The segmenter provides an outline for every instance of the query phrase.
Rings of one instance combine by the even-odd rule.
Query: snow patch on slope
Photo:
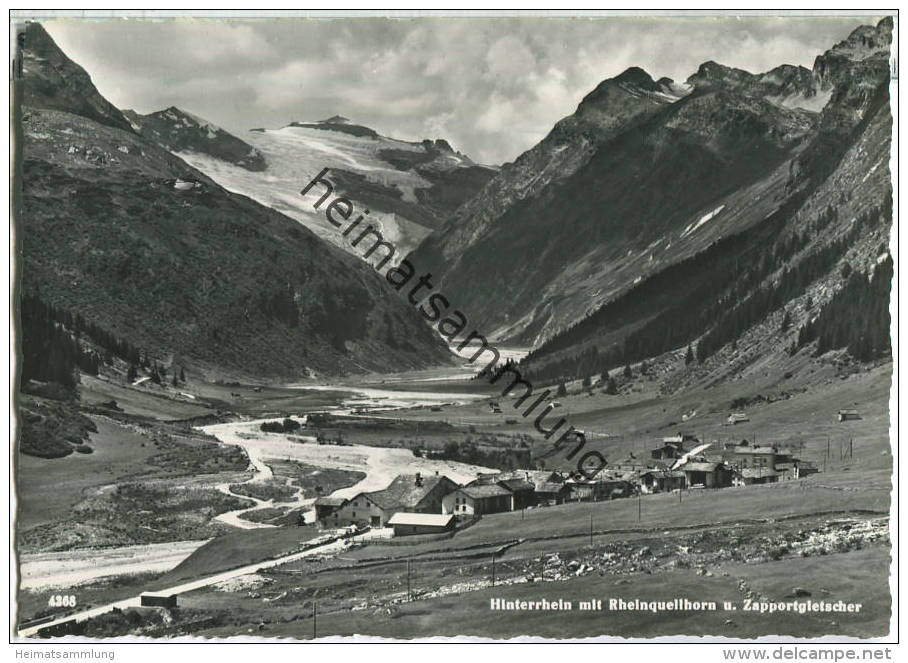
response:
[[[712,211],[702,216],[696,223],[692,223],[687,226],[681,235],[682,238],[687,236],[718,215],[725,207],[724,203]]]
[[[866,182],[870,177],[877,169],[883,163],[884,159],[880,159],[864,176],[862,179],[862,183]]]
[[[299,192],[324,168],[335,168],[360,173],[369,181],[401,189],[405,200],[416,200],[415,190],[432,184],[413,172],[397,170],[377,156],[380,149],[420,151],[422,146],[387,138],[364,138],[338,132],[299,127],[286,127],[281,129],[249,132],[244,139],[262,154],[269,165],[267,171],[253,172],[211,156],[192,152],[178,152],[178,156],[228,190],[247,196],[300,222],[321,238],[361,258],[363,246],[353,247],[341,236],[341,231],[328,222],[324,214],[325,204],[318,211],[312,207],[325,188],[318,185],[319,195],[310,192],[305,198]],[[397,214],[373,211],[366,217],[374,226],[378,226],[386,239],[394,244],[397,250],[391,264],[396,264],[431,232],[428,228]],[[351,194],[357,212],[363,212],[366,206]]]

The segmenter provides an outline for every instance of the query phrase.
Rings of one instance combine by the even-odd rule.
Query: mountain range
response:
[[[499,174],[412,255],[413,262],[434,267],[446,290],[457,293],[461,304],[493,337],[535,347],[668,266],[699,253],[718,240],[762,222],[809,186],[817,186],[818,171],[837,161],[852,133],[888,82],[888,47],[892,22],[888,18],[875,27],[864,26],[816,59],[813,70],[785,65],[759,75],[706,62],[682,85],[663,78],[657,81],[637,67],[599,85],[537,145],[500,170]]]
[[[86,72],[66,57],[40,25],[32,22],[26,27],[21,92],[22,161],[20,206],[16,216],[22,242],[20,266],[22,292],[73,316],[80,315],[87,324],[142,350],[163,363],[184,365],[216,375],[294,376],[417,367],[449,361],[447,349],[379,279],[369,265],[321,240],[299,223],[244,196],[229,191],[170,151],[215,145],[225,147],[215,158],[246,173],[262,164],[236,165],[234,156],[250,153],[207,124],[172,109],[145,117],[122,113],[99,94]],[[171,133],[163,123],[173,120],[183,127]]]
[[[449,355],[404,301],[396,298],[298,191],[325,167],[339,192],[368,209],[387,240],[421,272],[433,272],[437,285],[487,338],[531,349],[522,370],[544,380],[578,379],[640,361],[691,357],[708,382],[742,378],[763,356],[791,356],[807,347],[846,347],[864,359],[884,356],[888,349],[877,329],[889,326],[879,284],[891,268],[887,242],[893,206],[888,164],[892,121],[888,100],[892,19],[862,27],[815,59],[812,69],[785,64],[757,74],[706,61],[685,82],[656,78],[636,66],[600,83],[536,145],[501,168],[477,164],[441,138],[403,142],[339,116],[251,130],[241,139],[175,106],[146,116],[113,108],[36,23],[28,28],[23,92],[25,287],[38,289],[56,306],[69,305],[135,343],[214,366],[271,374],[401,369],[448,361]],[[866,293],[861,325],[833,330],[828,321],[844,293]]]

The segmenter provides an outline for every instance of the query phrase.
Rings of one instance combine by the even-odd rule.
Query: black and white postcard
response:
[[[19,12],[10,17],[11,155],[11,643],[402,641],[548,641],[853,643],[856,649],[897,638],[896,522],[889,522],[897,489],[897,164],[897,12],[265,12]]]

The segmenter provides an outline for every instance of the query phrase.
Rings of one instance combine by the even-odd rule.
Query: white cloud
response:
[[[222,21],[54,21],[44,24],[63,50],[90,73],[100,91],[119,107],[148,112],[172,105],[182,106],[240,135],[253,126],[281,126],[294,119],[317,119],[340,113],[385,134],[407,139],[444,138],[476,160],[494,164],[512,160],[539,140],[598,83],[636,64],[655,77],[685,78],[707,59],[757,72],[785,63],[811,66],[815,57],[869,19],[774,19],[759,18],[637,19],[369,19]]]

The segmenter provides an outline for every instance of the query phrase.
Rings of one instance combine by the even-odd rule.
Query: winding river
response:
[[[408,449],[387,447],[318,445],[314,437],[302,435],[289,436],[278,433],[265,433],[260,430],[261,422],[275,420],[271,418],[209,425],[198,428],[223,443],[242,447],[249,457],[253,475],[246,483],[262,483],[273,479],[273,473],[266,461],[270,459],[297,461],[317,467],[365,472],[366,476],[355,485],[332,492],[333,497],[351,497],[361,492],[384,489],[399,473],[443,474],[460,483],[469,481],[479,472],[494,471],[484,467],[449,461],[418,458]],[[344,390],[353,394],[331,412],[347,414],[364,409],[380,412],[412,407],[462,403],[485,398],[485,394],[409,391],[370,387],[352,387],[333,385],[292,385],[302,389],[330,391]],[[299,491],[293,500],[279,503],[241,496],[256,502],[253,506],[225,513],[216,518],[220,521],[240,528],[272,527],[267,524],[252,522],[240,517],[251,512],[270,507],[293,508],[309,506],[315,500]],[[228,483],[215,486],[224,493],[231,494]],[[307,523],[313,521],[314,509],[306,512]],[[292,417],[303,424],[303,419]]]
[[[489,472],[488,468],[447,461],[420,459],[407,449],[384,447],[319,445],[313,437],[266,433],[260,430],[261,423],[271,418],[210,425],[199,428],[224,443],[242,447],[249,458],[252,475],[245,483],[263,483],[274,479],[268,460],[295,460],[312,466],[365,472],[365,477],[355,485],[335,491],[332,496],[351,497],[363,491],[382,490],[400,473],[444,474],[456,482],[467,482],[479,472]],[[91,582],[104,577],[166,571],[176,566],[205,541],[179,541],[165,544],[130,546],[97,551],[87,556],[85,550],[21,555],[19,568],[23,588],[38,591],[54,587],[70,587],[81,582]],[[364,409],[380,412],[412,407],[463,403],[484,398],[483,394],[444,391],[444,384],[455,378],[463,379],[468,376],[463,367],[449,367],[426,372],[420,377],[407,376],[409,381],[425,382],[438,381],[439,391],[411,391],[389,388],[342,385],[292,384],[302,390],[343,391],[351,395],[331,412],[342,414]],[[298,490],[286,503],[240,496],[253,502],[252,506],[220,514],[216,520],[235,527],[246,529],[273,526],[246,520],[240,516],[250,512],[271,507],[294,508],[310,506],[315,499]],[[232,495],[229,482],[215,485],[218,490]],[[315,510],[308,510],[306,518],[311,521]],[[395,378],[390,375],[388,381],[393,384]]]

